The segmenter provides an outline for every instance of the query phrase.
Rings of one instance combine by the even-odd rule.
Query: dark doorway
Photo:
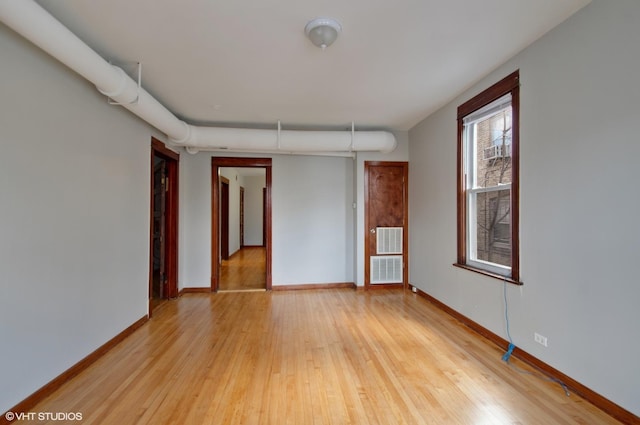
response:
[[[240,231],[239,229],[240,237],[240,248],[242,249],[245,245],[244,233],[245,207],[245,188],[240,186],[240,214],[239,221]]]
[[[266,234],[267,230],[266,213],[264,213],[263,216],[263,228],[262,226],[263,232],[263,242],[262,246],[266,248],[266,242],[267,238]],[[267,188],[263,189],[263,211],[266,212],[267,210],[267,196],[266,189]]]
[[[229,257],[229,180],[223,177],[220,177],[220,219],[220,255],[222,260],[227,260]]]
[[[153,208],[152,237],[153,241],[152,260],[152,300],[158,300],[166,298],[166,281],[164,277],[166,273],[165,249],[166,233],[166,171],[167,167],[166,160],[160,156],[154,155],[153,184]]]
[[[152,139],[151,154],[151,240],[150,253],[149,314],[166,300],[177,296],[177,229],[178,207],[178,170],[179,154],[170,150],[162,143],[156,139]]]

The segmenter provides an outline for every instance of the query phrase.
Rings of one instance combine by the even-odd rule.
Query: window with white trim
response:
[[[458,108],[459,168],[458,186],[458,261],[456,265],[507,278],[519,284],[518,229],[518,124],[519,76],[516,72],[462,105]]]

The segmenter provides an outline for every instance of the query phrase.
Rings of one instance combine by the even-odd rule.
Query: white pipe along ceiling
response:
[[[109,63],[35,2],[31,0],[0,0],[0,20],[19,34],[94,84],[100,92],[167,135],[172,144],[184,147],[193,154],[201,150],[220,150],[242,152],[336,155],[361,151],[392,152],[397,144],[394,134],[386,131],[354,131],[353,126],[351,131],[303,131],[281,130],[278,122],[278,128],[273,130],[193,126],[179,119],[131,78],[120,68]]]

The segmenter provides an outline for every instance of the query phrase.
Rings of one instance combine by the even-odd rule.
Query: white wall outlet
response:
[[[534,341],[546,347],[548,346],[548,344],[547,337],[537,333],[534,333]]]

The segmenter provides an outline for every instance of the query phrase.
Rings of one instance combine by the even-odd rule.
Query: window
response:
[[[456,265],[513,282],[519,284],[518,193],[518,181],[519,75],[517,71],[458,107],[458,257]]]

